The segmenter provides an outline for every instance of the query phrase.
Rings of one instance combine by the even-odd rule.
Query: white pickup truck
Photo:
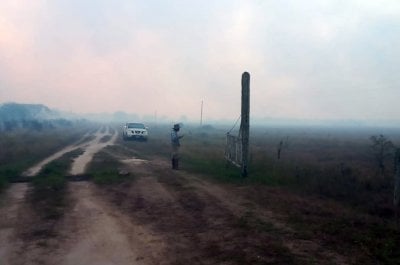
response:
[[[123,139],[125,140],[134,139],[147,141],[148,137],[148,132],[147,128],[144,124],[140,123],[126,123],[123,128]]]

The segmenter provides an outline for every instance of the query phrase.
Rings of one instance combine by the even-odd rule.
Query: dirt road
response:
[[[105,147],[114,143],[117,137],[117,133],[114,133],[112,136],[109,131],[110,129],[109,127],[108,130],[103,133],[99,131],[95,134],[95,138],[91,141],[81,146],[84,148],[84,153],[75,159],[72,165],[71,169],[70,174],[75,175],[82,174],[85,172],[85,168],[87,165],[92,159],[94,154],[96,153]],[[106,141],[102,141],[103,138],[109,136],[112,138],[106,139]]]
[[[114,133],[111,139],[105,142],[101,142],[102,138],[110,134],[109,128],[103,132],[100,128],[93,136],[95,138],[87,142],[80,143],[80,140],[78,143],[68,146],[57,152],[25,171],[22,175],[32,177],[38,174],[42,167],[54,160],[58,158],[67,153],[80,148],[85,150],[84,154],[79,157],[77,161],[75,161],[71,170],[71,174],[80,174],[84,172],[84,168],[90,161],[94,154],[106,146],[114,143],[118,133]],[[87,137],[91,135],[84,135],[83,139]]]
[[[97,186],[90,182],[79,182],[69,183],[67,199],[69,203],[61,220],[53,224],[52,235],[29,236],[35,224],[30,217],[31,213],[22,195],[27,190],[26,186],[13,186],[7,193],[0,211],[1,217],[5,212],[7,217],[0,219],[0,264],[62,264],[66,265],[137,264],[333,264],[348,264],[347,259],[339,254],[322,246],[317,242],[296,237],[294,230],[284,222],[284,218],[249,199],[247,195],[249,191],[237,186],[214,184],[204,180],[200,177],[183,171],[172,171],[165,159],[156,157],[146,161],[114,153],[124,164],[123,170],[131,173],[133,180],[110,186]],[[72,169],[72,173],[79,174],[84,171],[85,165],[97,151],[114,142],[116,135],[101,143],[105,135],[99,135],[87,145],[84,154],[76,159]]]
[[[30,230],[25,225],[31,225],[30,221],[35,218],[30,218],[31,211],[26,201],[26,195],[29,188],[28,184],[23,183],[14,184],[4,193],[0,199],[0,264],[41,264],[42,260],[47,260],[46,255],[42,255],[43,250],[42,246],[35,246],[27,244],[23,238],[25,233]],[[90,161],[94,153],[108,145],[113,144],[118,134],[111,135],[109,127],[106,131],[100,129],[93,135],[94,139],[87,142],[83,141],[66,147],[50,156],[27,170],[22,175],[34,178],[45,165],[67,153],[79,148],[84,150],[84,153],[76,159],[74,163],[73,172],[83,173],[85,167]],[[101,140],[106,136],[111,136],[106,142]],[[84,139],[91,135],[86,135],[81,139]],[[28,248],[29,252],[22,248]],[[33,226],[31,230],[35,229]]]

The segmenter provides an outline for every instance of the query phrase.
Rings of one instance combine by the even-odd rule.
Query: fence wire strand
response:
[[[229,134],[236,126],[241,117],[241,115],[239,115],[239,116],[232,128],[226,133]]]
[[[234,128],[235,128],[239,121],[241,117],[241,114],[236,121],[233,126],[227,133],[226,137],[227,137],[226,141],[225,154],[225,158],[230,162],[236,166],[240,167],[240,166],[242,162],[242,147],[240,139],[240,133],[239,131],[239,136],[235,136],[231,135],[230,134]]]

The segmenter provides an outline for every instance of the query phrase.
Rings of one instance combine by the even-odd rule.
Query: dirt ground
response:
[[[123,170],[129,172],[133,180],[110,186],[98,186],[88,181],[69,183],[67,195],[67,205],[62,219],[55,221],[50,220],[45,224],[37,218],[27,202],[24,195],[29,188],[26,184],[15,184],[1,197],[0,214],[0,264],[62,264],[66,265],[137,264],[340,264],[349,264],[347,258],[315,241],[298,237],[295,231],[284,222],[285,218],[266,207],[266,203],[259,203],[249,199],[252,192],[251,188],[211,183],[198,176],[182,171],[173,171],[165,159],[156,157],[149,160],[141,160],[116,154],[124,164]],[[105,143],[100,143],[100,135],[85,146],[86,150],[83,158],[76,158],[73,173],[81,173],[95,152],[105,146],[114,142],[115,136]],[[41,233],[40,228],[44,225],[51,226],[51,234]]]

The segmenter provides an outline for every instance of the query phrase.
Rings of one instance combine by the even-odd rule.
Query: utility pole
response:
[[[203,114],[203,99],[201,102],[201,111],[200,124],[200,128],[202,126]]]
[[[241,86],[242,84],[242,91],[241,114],[241,123],[240,128],[242,144],[242,158],[241,173],[242,177],[247,177],[248,173],[249,148],[249,123],[250,101],[250,75],[247,71],[242,74]]]

